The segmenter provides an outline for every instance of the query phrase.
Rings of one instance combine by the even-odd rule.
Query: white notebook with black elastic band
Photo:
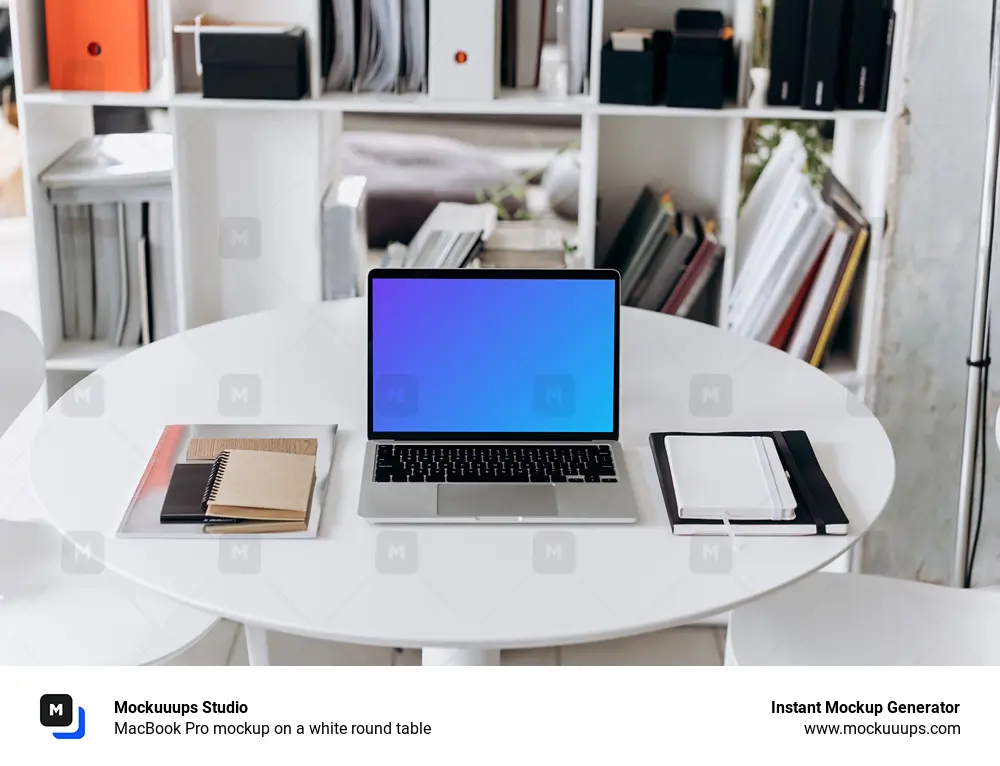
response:
[[[671,435],[663,438],[675,492],[679,519],[727,519],[733,521],[787,521],[795,519],[796,500],[772,437],[762,436],[727,436]]]

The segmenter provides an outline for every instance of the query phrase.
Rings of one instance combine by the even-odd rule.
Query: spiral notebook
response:
[[[309,510],[315,473],[315,456],[242,450],[225,450],[218,455],[209,475],[201,507],[208,518],[270,522],[305,521]]]

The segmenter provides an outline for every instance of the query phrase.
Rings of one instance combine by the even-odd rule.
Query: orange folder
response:
[[[46,24],[50,88],[56,90],[130,92],[146,92],[149,88],[149,53],[147,0],[45,0]]]

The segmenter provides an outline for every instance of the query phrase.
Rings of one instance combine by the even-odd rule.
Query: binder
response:
[[[802,89],[805,59],[806,34],[808,26],[810,0],[773,0],[771,12],[773,16],[771,36],[770,77],[767,98],[767,104],[775,106],[800,106],[802,99]]]
[[[782,465],[787,475],[796,504],[795,519],[782,521],[762,521],[709,519],[680,519],[677,499],[664,440],[669,436],[704,435],[691,432],[652,432],[649,437],[659,484],[672,530],[675,535],[728,535],[727,523],[735,535],[765,536],[846,535],[849,529],[849,521],[818,461],[808,436],[804,431],[783,431],[725,432],[714,434],[720,436],[756,436],[773,438]]]
[[[844,0],[811,0],[806,43],[803,90],[801,105],[805,110],[832,111],[836,103],[841,41],[843,34]]]
[[[498,54],[500,50],[500,23],[497,0],[483,0],[477,3],[466,0],[429,0],[428,91],[431,98],[445,100],[491,100],[496,98],[499,90]]]
[[[881,106],[884,69],[884,58],[886,54],[885,26],[887,10],[891,9],[891,0],[888,8],[885,0],[847,0],[844,24],[845,44],[842,56],[840,86],[838,96],[838,107],[851,110],[877,110]]]

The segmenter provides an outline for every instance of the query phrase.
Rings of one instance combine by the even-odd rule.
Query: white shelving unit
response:
[[[323,94],[319,85],[319,0],[149,0],[152,89],[144,94],[54,92],[48,88],[43,0],[14,0],[12,26],[22,130],[27,206],[34,256],[40,325],[49,361],[48,398],[55,400],[75,376],[85,375],[128,351],[97,343],[63,341],[52,209],[37,180],[39,173],[77,140],[93,134],[93,105],[167,108],[175,140],[174,198],[176,301],[182,330],[228,317],[320,299],[320,201],[329,182],[336,177],[338,139],[344,114],[566,116],[579,118],[581,169],[579,257],[590,266],[603,255],[643,184],[671,188],[682,207],[717,218],[727,253],[721,283],[723,308],[741,264],[736,242],[744,127],[748,119],[835,120],[834,170],[858,197],[873,225],[872,245],[854,309],[854,343],[850,353],[832,361],[830,371],[866,396],[881,312],[885,208],[896,116],[899,112],[908,0],[896,0],[898,16],[889,112],[816,113],[793,109],[728,108],[721,111],[599,104],[600,47],[612,30],[626,26],[670,26],[678,7],[720,8],[732,19],[739,42],[751,44],[756,0],[595,0],[589,94],[558,102],[527,91],[509,91],[494,101],[439,102],[422,95]],[[313,96],[298,102],[211,100],[180,88],[182,65],[172,26],[203,11],[238,21],[296,22],[307,30]],[[259,236],[260,258],[252,261],[221,258],[219,240],[228,227],[247,224]]]

